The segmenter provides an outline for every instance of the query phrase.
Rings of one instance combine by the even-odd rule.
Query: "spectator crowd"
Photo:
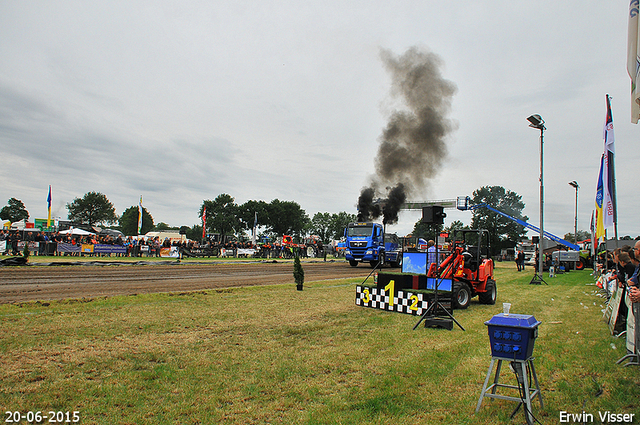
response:
[[[311,249],[305,245],[289,243],[263,243],[255,245],[250,242],[229,241],[222,243],[214,240],[210,240],[203,244],[195,241],[155,237],[138,237],[109,234],[76,235],[69,233],[53,232],[49,233],[35,230],[27,231],[9,230],[5,229],[0,231],[0,248],[4,243],[4,250],[0,250],[1,255],[22,255],[25,242],[29,247],[29,251],[34,255],[73,256],[84,256],[109,255],[132,257],[160,257],[163,248],[177,248],[181,256],[210,256],[273,258],[294,258],[295,256],[306,257],[310,254],[317,257],[324,254],[322,245],[313,245]],[[101,254],[80,252],[74,249],[63,249],[64,244],[73,247],[79,247],[83,245],[108,245],[121,246],[125,248],[122,252],[111,254]]]
[[[635,333],[640,311],[640,291],[639,287],[640,255],[640,239],[633,246],[627,245],[599,254],[594,271],[600,275],[597,284],[603,291],[608,300],[608,310],[612,316],[610,320],[612,327],[612,332],[619,334],[626,332],[626,346],[629,354],[636,354],[638,349]]]

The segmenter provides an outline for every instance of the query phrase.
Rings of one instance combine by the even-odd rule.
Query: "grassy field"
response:
[[[292,285],[232,289],[182,294],[143,295],[79,301],[72,300],[0,306],[0,405],[6,421],[6,411],[79,411],[81,424],[200,424],[219,423],[352,424],[494,424],[525,423],[521,410],[512,422],[509,418],[515,402],[485,399],[478,415],[474,411],[491,358],[485,321],[501,311],[502,302],[512,302],[511,313],[532,314],[542,322],[533,352],[545,407],[534,401],[534,415],[544,424],[558,424],[560,411],[593,413],[597,423],[598,412],[638,413],[640,375],[636,367],[621,367],[614,362],[625,354],[624,341],[611,337],[600,313],[603,303],[588,271],[573,272],[547,280],[549,285],[529,285],[533,272],[518,273],[513,263],[497,263],[498,303],[494,306],[479,305],[475,300],[468,309],[454,314],[466,330],[412,329],[418,318],[359,307],[354,304],[356,280],[305,283],[305,291],[296,291],[292,276]],[[507,366],[501,375],[501,382],[516,383]]]

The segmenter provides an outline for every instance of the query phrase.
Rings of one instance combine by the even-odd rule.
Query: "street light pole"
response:
[[[526,118],[530,122],[529,126],[540,130],[540,212],[540,216],[538,256],[538,270],[529,284],[539,284],[545,281],[543,279],[544,251],[544,201],[544,186],[543,177],[544,165],[543,167],[544,159],[543,151],[544,141],[544,129],[545,131],[544,121],[540,115],[536,114]]]
[[[574,227],[574,242],[577,246],[578,243],[577,238],[577,223],[578,201],[578,194],[579,184],[575,180],[571,182],[569,182],[569,185],[575,188],[575,206]],[[574,262],[574,270],[576,270],[577,266],[577,262]]]

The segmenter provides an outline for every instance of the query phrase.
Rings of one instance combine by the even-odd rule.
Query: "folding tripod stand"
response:
[[[548,286],[548,284],[538,272],[539,262],[539,258],[535,265],[534,268],[535,273],[530,283],[531,284],[539,284],[543,283]],[[538,243],[538,255],[544,255],[544,253],[541,253],[541,243]]]
[[[439,302],[439,286],[443,279],[438,276],[435,278],[434,297],[433,302],[428,307],[414,327],[413,328],[414,331],[424,319],[425,323],[425,327],[438,327],[450,330],[452,330],[454,321],[464,332],[465,330],[462,326],[444,306]],[[438,246],[436,242],[435,258],[436,256],[436,264],[438,264]],[[446,316],[438,315],[439,311],[443,311]],[[427,260],[429,254],[427,251]]]

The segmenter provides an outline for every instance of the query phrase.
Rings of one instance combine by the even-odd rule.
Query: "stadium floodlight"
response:
[[[539,236],[540,242],[538,248],[538,270],[534,275],[531,284],[539,284],[545,281],[543,280],[544,248],[544,241],[543,237],[544,231],[544,195],[543,172],[543,144],[544,130],[546,130],[542,117],[538,114],[533,114],[526,119],[530,122],[529,126],[536,129],[540,130],[540,175],[539,179],[540,183],[540,217]]]
[[[546,129],[544,125],[545,122],[539,114],[535,114],[530,116],[526,119],[530,122],[530,127],[542,130]]]

